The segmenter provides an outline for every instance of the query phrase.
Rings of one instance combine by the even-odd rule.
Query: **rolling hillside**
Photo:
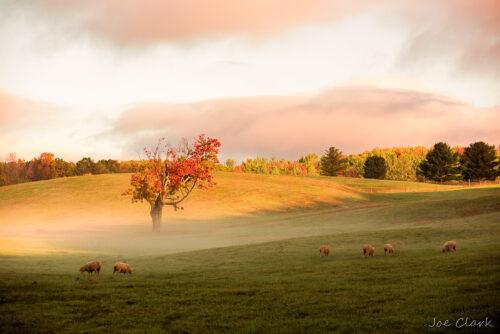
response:
[[[420,333],[428,331],[435,317],[455,323],[461,317],[482,321],[489,319],[496,327],[479,329],[483,333],[494,333],[500,321],[498,287],[500,275],[500,186],[466,189],[419,184],[340,178],[277,177],[218,173],[218,187],[208,191],[197,191],[181,212],[166,211],[162,234],[152,234],[147,205],[134,205],[119,195],[127,185],[129,175],[109,175],[53,180],[0,188],[0,331],[5,333],[34,332],[96,333],[113,331],[117,333],[185,333],[258,332],[273,333],[292,332],[309,333],[342,332],[386,333],[388,328],[398,333]],[[99,279],[78,274],[80,264],[97,259],[103,262],[103,268]],[[118,261],[129,262],[135,270],[132,276],[112,276],[113,264]],[[361,248],[366,242],[375,246],[375,258],[363,259]],[[457,240],[458,252],[441,253],[443,241]],[[318,247],[322,244],[330,245],[333,251],[327,259],[318,257]],[[394,255],[384,257],[382,245],[391,242],[397,251]],[[470,327],[460,331],[477,332],[478,328]]]
[[[3,240],[1,252],[10,253],[57,252],[133,252],[137,249],[145,253],[164,253],[225,246],[342,232],[443,224],[450,219],[489,213],[498,210],[499,187],[466,189],[417,183],[328,177],[267,176],[251,174],[217,173],[217,187],[207,190],[196,190],[183,204],[185,210],[175,212],[169,207],[164,207],[163,232],[152,237],[148,203],[131,204],[129,198],[120,195],[127,188],[130,175],[122,174],[78,177],[28,183],[0,188],[0,236]],[[122,241],[125,237],[128,241],[126,246]]]
[[[217,219],[235,216],[250,216],[262,211],[286,211],[301,208],[312,208],[324,205],[342,207],[356,206],[368,201],[368,193],[384,193],[446,190],[457,188],[452,186],[438,186],[420,183],[329,177],[270,176],[250,174],[224,173],[216,173],[216,187],[206,190],[197,190],[182,204],[186,210],[176,213],[167,207],[164,211],[166,219],[195,220],[200,219],[204,220]],[[130,174],[108,174],[102,175],[64,178],[0,187],[0,211],[1,227],[10,226],[37,226],[41,220],[47,228],[62,222],[66,228],[83,220],[83,225],[92,225],[92,218],[99,218],[99,223],[125,225],[145,222],[144,213],[148,213],[149,207],[147,203],[131,205],[129,197],[120,195],[129,187]]]

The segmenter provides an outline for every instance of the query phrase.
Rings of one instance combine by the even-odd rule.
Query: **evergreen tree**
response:
[[[321,175],[336,176],[338,172],[342,170],[343,166],[342,156],[342,152],[338,150],[338,149],[334,147],[330,147],[321,158],[320,163],[320,171]]]
[[[494,145],[490,146],[483,141],[471,144],[465,149],[460,161],[462,169],[462,174],[465,179],[478,180],[494,180],[498,174],[499,159]]]
[[[364,170],[364,177],[374,179],[384,179],[386,176],[387,168],[387,164],[385,159],[381,156],[371,156],[366,159],[363,170]]]
[[[452,152],[451,148],[445,142],[439,142],[434,145],[428,153],[426,157],[419,166],[419,172],[428,179],[435,181],[445,181],[460,178],[459,167],[459,154],[456,152]]]

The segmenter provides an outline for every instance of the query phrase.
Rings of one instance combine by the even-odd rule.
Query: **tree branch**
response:
[[[168,176],[168,161],[166,157],[165,162],[165,176],[162,181],[162,187],[165,188],[166,182],[167,184]]]
[[[180,203],[186,198],[187,198],[194,188],[197,182],[197,179],[195,179],[191,187],[188,190],[188,187],[185,187],[185,188],[187,192],[185,193],[184,194],[181,190],[182,196],[181,198],[177,200],[173,200],[170,202],[168,202],[162,201],[162,205],[176,205]]]

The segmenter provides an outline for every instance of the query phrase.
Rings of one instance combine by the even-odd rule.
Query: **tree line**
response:
[[[320,165],[320,171],[325,175],[338,175],[339,171],[343,171],[345,176],[361,176],[365,178],[398,180],[427,181],[439,182],[464,180],[475,181],[494,180],[500,176],[499,167],[499,150],[494,146],[481,141],[473,143],[466,147],[457,147],[451,148],[447,143],[441,142],[435,144],[428,151],[425,147],[382,149],[375,149],[370,152],[365,152],[360,155],[350,155],[344,158],[338,155],[333,158],[330,152],[336,148],[330,148],[322,159],[329,159],[329,165],[337,165],[337,173],[330,173]]]
[[[234,160],[228,159],[225,164],[219,164],[216,168],[220,171],[225,171],[279,175],[326,175],[409,181],[431,181],[438,182],[466,180],[474,181],[493,180],[500,176],[499,171],[499,150],[492,145],[482,142],[471,143],[468,147],[450,147],[447,143],[439,142],[429,149],[423,146],[411,147],[377,148],[358,154],[343,155],[339,148],[331,147],[326,150],[323,156],[319,157],[315,154],[309,154],[295,161],[273,158],[269,159],[260,157],[253,159],[248,159],[240,165],[236,165]]]
[[[279,160],[274,157],[270,159],[262,157],[258,157],[254,159],[248,158],[239,165],[232,159],[227,159],[225,164],[218,164],[216,168],[220,171],[251,173],[275,175],[297,175],[301,176],[312,175],[317,175],[319,172],[319,167],[318,156],[315,154],[308,154],[297,161],[293,161],[284,159]]]
[[[21,159],[16,159],[16,153],[11,153],[6,157],[4,162],[0,162],[0,186],[22,183],[32,181],[46,180],[55,178],[94,174],[119,173],[127,173],[136,172],[139,168],[140,162],[135,160],[121,161],[111,159],[95,161],[89,157],[85,157],[75,163],[66,161],[60,158],[56,158],[53,153],[45,152],[29,161]]]
[[[249,158],[237,165],[235,160],[228,158],[224,164],[218,163],[215,169],[222,171],[276,175],[296,175],[300,176],[323,175],[370,178],[394,180],[443,182],[450,181],[469,180],[473,181],[494,180],[499,176],[499,150],[492,145],[482,142],[477,142],[465,147],[450,147],[447,143],[439,142],[429,149],[423,146],[411,147],[377,148],[358,154],[344,155],[338,148],[332,147],[326,150],[322,156],[312,153],[306,155],[297,160],[258,157],[254,159]],[[0,186],[25,182],[91,174],[120,173],[134,173],[140,171],[141,161],[136,160],[120,161],[111,159],[95,161],[89,157],[85,157],[75,163],[56,158],[53,153],[44,153],[28,162],[18,158],[11,152],[0,165]]]

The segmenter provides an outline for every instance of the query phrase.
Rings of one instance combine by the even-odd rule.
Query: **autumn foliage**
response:
[[[32,181],[46,180],[55,178],[76,176],[90,174],[125,173],[133,173],[139,170],[140,161],[133,160],[125,161],[120,161],[111,159],[95,161],[89,157],[85,157],[75,163],[66,161],[60,158],[54,158],[54,154],[45,152],[29,161],[16,158],[16,153],[11,153],[6,156],[4,162],[0,162],[0,186],[22,183]]]
[[[179,192],[197,185],[200,189],[215,185],[212,174],[218,161],[217,155],[220,144],[217,139],[206,138],[202,135],[196,139],[192,147],[185,146],[179,149],[175,149],[166,144],[164,138],[160,139],[156,149],[152,152],[144,148],[148,160],[141,161],[138,172],[132,175],[131,180],[131,187],[124,193],[127,195],[132,195],[132,201],[135,202],[145,200],[149,202],[156,201],[159,195],[163,200],[170,200],[171,203],[176,203],[181,196]]]
[[[194,188],[206,188],[216,185],[212,176],[218,162],[217,154],[221,143],[216,139],[209,138],[201,135],[191,144],[184,140],[175,148],[166,143],[165,138],[160,139],[154,151],[144,149],[147,159],[141,161],[138,172],[131,176],[131,187],[122,195],[132,195],[132,202],[147,201],[151,206],[151,214],[153,221],[153,230],[158,231],[161,223],[162,207],[166,205],[171,205],[178,210],[178,204],[188,197]]]
[[[91,157],[84,157],[75,163],[66,161],[60,158],[55,158],[53,153],[43,153],[29,161],[17,158],[15,153],[9,153],[0,164],[0,186],[54,178],[91,174],[122,173],[138,173],[147,167],[144,163],[150,160],[136,160],[120,161],[111,159],[94,161]],[[350,154],[342,157],[342,167],[336,175],[351,177],[364,177],[364,166],[367,159],[373,156],[379,156],[385,159],[387,165],[386,180],[417,181],[432,180],[417,172],[422,163],[433,155],[428,156],[429,149],[423,146],[409,147],[377,148],[358,154]],[[277,175],[316,176],[321,172],[319,157],[315,154],[308,154],[295,161],[283,159],[259,157],[253,159],[249,158],[238,165],[234,159],[228,159],[224,164],[216,163],[216,170],[223,171]],[[455,178],[474,181],[493,180],[500,176],[498,166],[500,151],[500,146],[495,146],[480,142],[472,144],[468,147],[452,147],[450,152],[456,153],[460,158],[460,170],[456,172]],[[193,162],[181,162],[185,157],[169,166],[173,174],[171,184],[177,183],[178,190],[183,179],[175,179],[174,175],[182,175],[174,169],[189,170],[188,164]],[[180,152],[171,152],[178,156],[186,155]],[[476,155],[475,151],[483,153]],[[200,183],[202,187],[206,180]]]
[[[274,157],[270,159],[266,158],[258,157],[254,159],[248,158],[239,165],[235,166],[235,161],[232,159],[228,159],[224,165],[220,164],[217,165],[217,171],[223,171],[241,173],[250,173],[274,175],[294,175],[298,176],[317,175],[319,174],[319,167],[318,156],[315,154],[309,154],[304,157],[302,157],[297,161],[292,161],[284,159],[278,160]]]
[[[54,154],[50,153],[43,153],[37,158],[33,159],[30,163],[26,173],[27,178],[32,181],[43,180],[51,179],[55,177],[56,171],[56,163],[54,159]]]

